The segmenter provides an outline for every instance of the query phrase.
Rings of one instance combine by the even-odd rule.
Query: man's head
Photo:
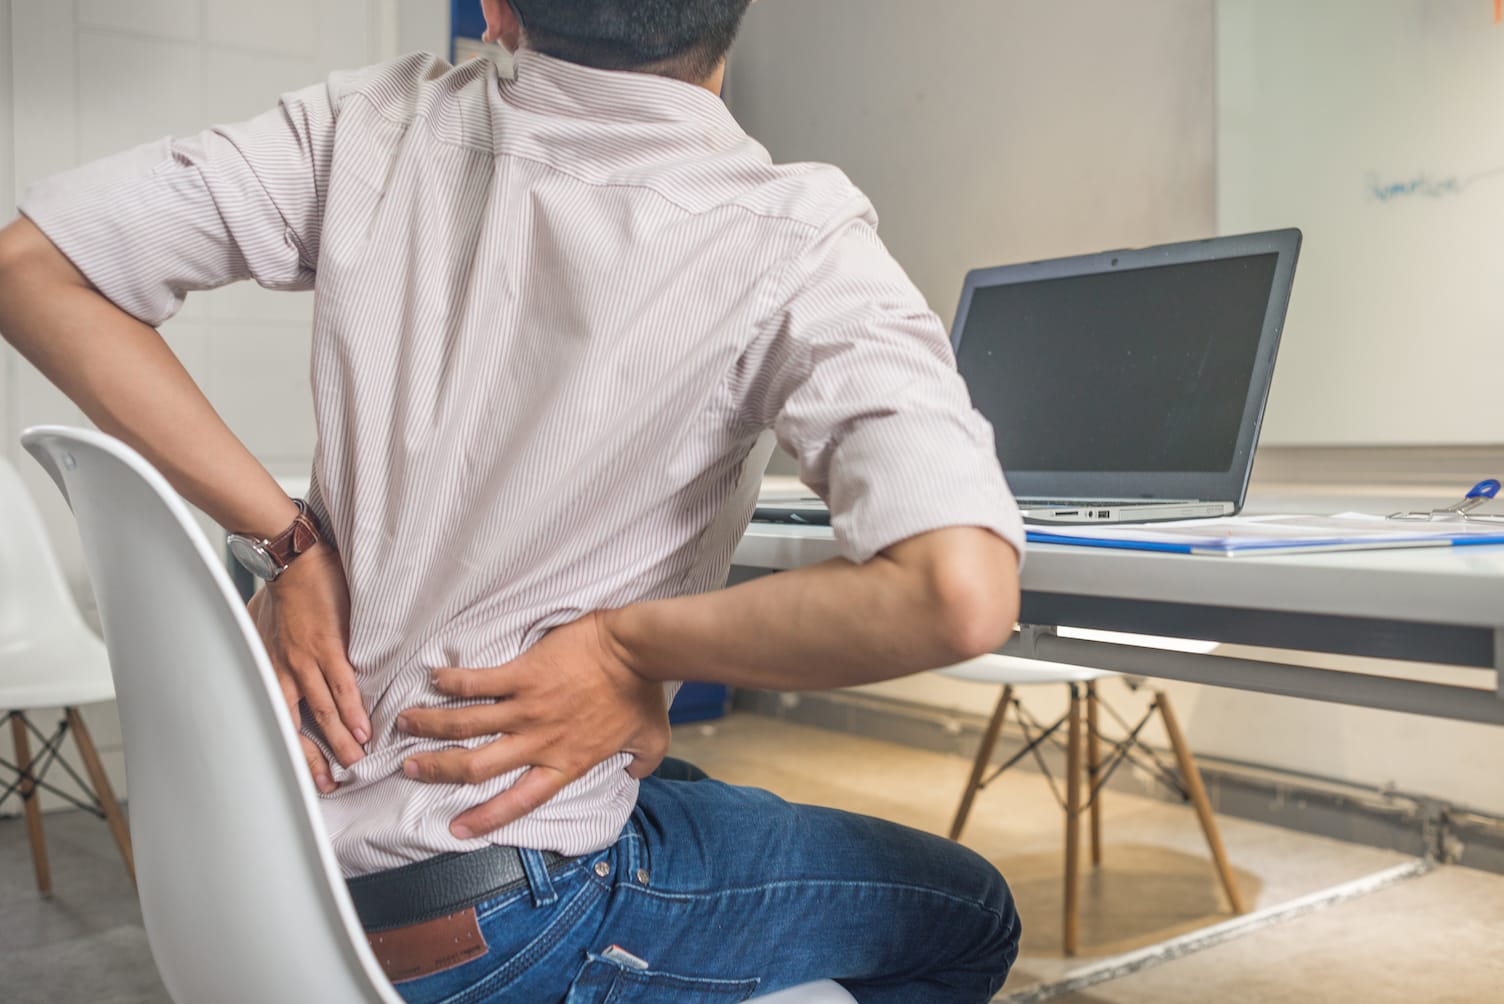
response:
[[[713,74],[731,45],[750,0],[483,0],[490,38],[512,44],[518,25],[529,49],[595,68],[652,72],[701,83]]]

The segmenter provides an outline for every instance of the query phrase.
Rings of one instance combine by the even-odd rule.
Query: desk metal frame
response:
[[[1052,545],[1032,547],[1022,573],[1021,632],[1002,651],[1047,661],[1081,664],[1130,674],[1504,726],[1504,547],[1414,549],[1257,558],[1197,557]],[[1056,627],[1084,628],[1289,650],[1395,660],[1478,670],[1479,686],[1333,670],[1316,666],[1061,637]],[[736,565],[782,571],[836,556],[834,538],[827,529],[753,524],[736,552]]]
[[[1355,634],[1358,624],[1333,623],[1325,637],[1293,642],[1303,631],[1280,632],[1279,617],[1253,616],[1246,625],[1220,608],[1211,608],[1229,625],[1212,632],[1181,636],[1270,647],[1270,637],[1280,639],[1283,648],[1478,667],[1495,671],[1496,688],[1471,687],[1329,669],[1309,665],[1180,652],[1158,648],[1060,637],[1053,624],[1162,635],[1170,633],[1146,618],[1126,623],[1122,620],[1059,616],[1041,625],[1027,622],[1003,652],[1042,660],[1085,665],[1129,674],[1504,726],[1504,694],[1496,684],[1501,674],[1492,657],[1504,633],[1488,629],[1438,630],[1435,625],[1374,625],[1374,631],[1415,627],[1400,646],[1375,647],[1372,635]],[[1025,619],[1032,621],[1037,611],[1050,605],[1025,595]],[[1488,650],[1489,662],[1476,662],[1480,648]],[[1244,635],[1239,626],[1251,626],[1259,633]],[[1336,645],[1340,637],[1352,637],[1352,644]],[[1320,631],[1320,625],[1300,624],[1300,628]]]

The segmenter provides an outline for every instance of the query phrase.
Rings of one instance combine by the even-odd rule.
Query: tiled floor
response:
[[[1451,867],[1397,886],[1060,999],[1077,1004],[1301,1001],[1306,1002],[1504,1002],[1504,877]],[[964,838],[1008,875],[1025,918],[1025,948],[1006,992],[1059,977],[1094,958],[1142,946],[1228,917],[1191,810],[1112,792],[1106,801],[1104,867],[1083,881],[1082,957],[1071,961],[1060,957],[1061,817],[1040,775],[1025,772],[1007,776],[982,793]],[[22,823],[0,819],[0,1000],[10,1004],[158,1004],[167,1000],[152,967],[133,894],[103,823],[71,812],[46,817],[56,894],[46,902],[35,893]],[[681,728],[673,750],[726,781],[761,784],[788,798],[871,813],[934,831],[944,831],[969,765],[963,760],[741,714],[716,724]],[[1226,818],[1220,824],[1243,890],[1255,908],[1277,903],[1403,862],[1404,856]]]

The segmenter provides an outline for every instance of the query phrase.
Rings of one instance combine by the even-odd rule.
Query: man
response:
[[[408,57],[286,96],[274,113],[129,152],[38,185],[0,239],[0,331],[104,428],[138,447],[184,495],[239,535],[231,546],[270,583],[253,609],[302,732],[336,851],[383,967],[407,1000],[731,1001],[822,977],[840,978],[861,1001],[982,1001],[998,990],[1017,950],[1018,920],[1002,877],[973,853],[927,834],[718,783],[648,777],[666,749],[665,682],[692,677],[742,686],[809,689],[869,682],[965,659],[1000,645],[1015,618],[1021,526],[996,461],[989,428],[971,408],[938,321],[876,237],[870,204],[834,168],[773,165],[718,101],[725,57],[748,0],[483,0],[489,40],[519,51],[516,80],[498,80],[491,66]],[[226,428],[154,331],[191,292],[247,277],[271,288],[316,290],[312,381],[319,440],[309,500],[290,501]],[[842,559],[718,591],[755,493],[759,434],[770,427],[800,462],[802,478],[830,501]]]

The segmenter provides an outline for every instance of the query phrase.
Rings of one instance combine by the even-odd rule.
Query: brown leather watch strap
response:
[[[308,513],[307,503],[301,499],[294,499],[300,511],[289,527],[276,537],[266,541],[265,550],[279,568],[285,568],[299,555],[309,550],[320,541],[318,530]]]

